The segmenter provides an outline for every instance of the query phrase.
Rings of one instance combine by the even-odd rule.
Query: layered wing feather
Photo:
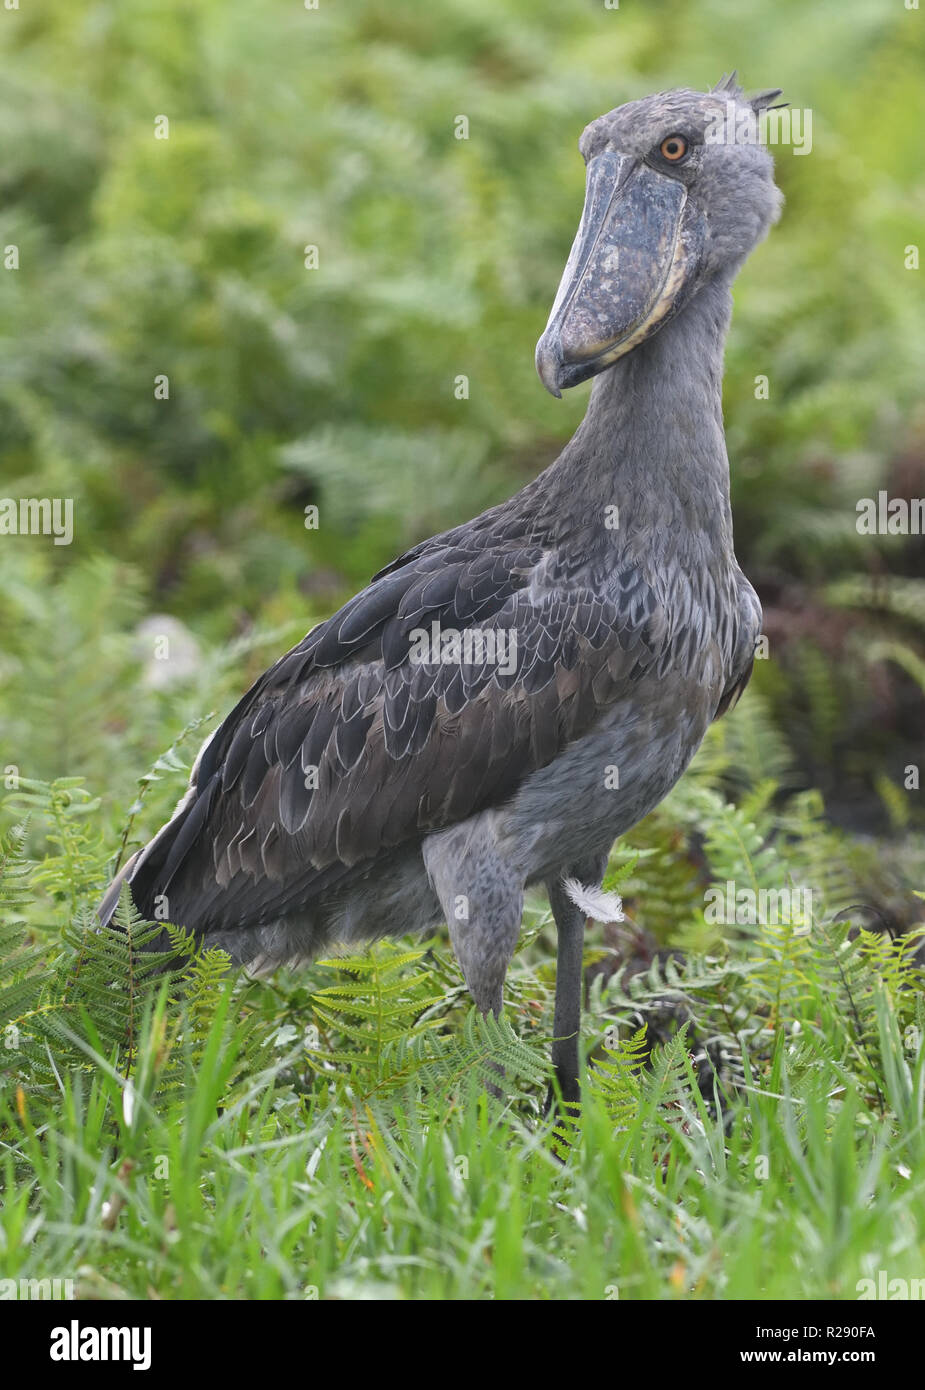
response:
[[[604,598],[595,576],[569,575],[557,554],[538,543],[475,531],[458,540],[453,533],[409,552],[277,662],[241,700],[202,752],[183,809],[140,856],[132,877],[133,895],[143,913],[163,894],[170,918],[201,931],[282,917],[384,852],[502,802],[531,771],[547,764],[665,652],[665,613],[639,570],[627,565]],[[469,660],[441,660],[437,649],[420,654],[420,633],[431,634],[470,636]]]

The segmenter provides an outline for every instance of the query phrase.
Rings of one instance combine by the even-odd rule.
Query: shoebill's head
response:
[[[732,74],[708,94],[676,89],[623,105],[589,124],[578,143],[587,165],[586,197],[582,217],[548,322],[536,352],[537,370],[545,386],[554,395],[595,375],[638,346],[683,309],[700,287],[717,276],[732,277],[778,216],[782,199],[773,179],[773,160],[758,138],[757,118],[781,93],[769,90],[747,99]]]

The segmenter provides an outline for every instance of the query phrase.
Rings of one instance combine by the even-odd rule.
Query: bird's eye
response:
[[[679,134],[674,134],[665,138],[659,147],[661,156],[668,161],[674,163],[680,162],[688,152],[688,142],[685,137]]]

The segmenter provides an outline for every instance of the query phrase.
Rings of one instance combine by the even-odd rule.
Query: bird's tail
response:
[[[101,928],[111,925],[120,900],[123,885],[128,884],[133,904],[137,910],[145,920],[152,920],[151,910],[146,906],[137,884],[133,885],[133,878],[150,847],[150,845],[141,848],[130,857],[110,883],[97,909],[97,915]],[[157,952],[171,952],[173,948],[169,933],[165,925],[159,934],[152,937],[144,946],[144,951]]]
[[[101,925],[108,925],[118,905],[122,885],[128,882],[135,907],[146,920],[155,920],[154,913],[157,905],[158,881],[166,882],[163,876],[164,865],[178,838],[183,832],[194,804],[189,790],[172,816],[147,843],[137,850],[126,862],[109,886],[97,910]]]

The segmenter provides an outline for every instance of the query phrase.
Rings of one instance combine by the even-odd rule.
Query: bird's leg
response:
[[[558,940],[556,987],[552,1057],[558,1091],[550,1086],[546,1104],[547,1114],[553,1110],[559,1097],[567,1109],[576,1105],[580,1098],[580,1034],[583,976],[582,968],[585,922],[584,914],[566,893],[563,884],[563,878],[574,877],[585,886],[599,887],[603,880],[608,857],[604,854],[547,882],[549,898],[557,928]]]
[[[519,936],[523,909],[523,885],[521,877],[500,853],[489,830],[484,826],[470,826],[432,835],[424,844],[424,861],[445,915],[452,945],[474,1003],[482,1014],[502,1014],[504,979]],[[486,1089],[500,1099],[503,1092],[492,1083],[486,1081]],[[503,1077],[503,1067],[492,1062],[491,1067]]]

